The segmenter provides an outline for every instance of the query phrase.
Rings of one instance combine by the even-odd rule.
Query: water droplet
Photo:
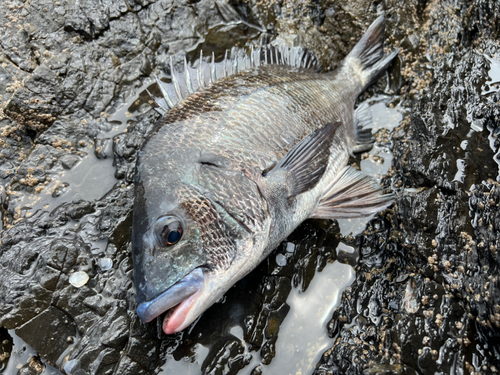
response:
[[[87,273],[82,271],[80,271],[73,273],[69,278],[69,283],[78,288],[81,287],[87,283],[89,279],[89,277]]]
[[[287,262],[287,261],[286,257],[282,254],[277,254],[276,257],[276,261],[277,265],[282,266],[280,267],[286,266]]]
[[[100,258],[98,262],[99,267],[104,271],[110,270],[112,268],[113,264],[113,263],[112,259],[108,258]]]

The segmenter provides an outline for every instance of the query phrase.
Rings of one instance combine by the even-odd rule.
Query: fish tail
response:
[[[400,49],[396,49],[387,55],[384,54],[383,47],[385,36],[385,20],[384,16],[380,16],[371,25],[360,40],[346,58],[345,63],[359,75],[363,88],[365,88],[373,83],[381,77],[387,69],[397,54]]]

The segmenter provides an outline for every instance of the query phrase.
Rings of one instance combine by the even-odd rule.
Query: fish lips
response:
[[[140,303],[137,309],[137,313],[141,320],[147,323],[151,321],[166,311],[174,307],[187,299],[202,289],[204,285],[204,275],[201,268],[196,268],[172,286],[152,300]]]

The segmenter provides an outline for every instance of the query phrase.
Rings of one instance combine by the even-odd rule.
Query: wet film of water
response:
[[[10,354],[9,360],[6,368],[4,369],[2,374],[7,375],[13,375],[18,373],[22,368],[29,367],[34,367],[30,365],[30,361],[37,356],[36,351],[30,346],[25,343],[20,337],[16,335],[14,330],[8,330],[9,334],[12,338],[13,344],[13,348]],[[43,368],[42,372],[37,373],[41,375],[58,375],[62,374],[54,367],[43,363]]]

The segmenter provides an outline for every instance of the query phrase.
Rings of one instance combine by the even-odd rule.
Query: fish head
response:
[[[168,310],[163,322],[163,330],[167,335],[180,331],[186,327],[221,297],[232,285],[256,266],[260,260],[251,255],[255,245],[255,238],[249,232],[242,229],[235,219],[210,196],[210,192],[204,191],[200,187],[180,182],[172,183],[166,188],[154,187],[150,180],[146,190],[142,181],[136,181],[136,194],[133,216],[133,233],[132,238],[134,270],[138,307],[136,312],[144,322],[149,322]]]

